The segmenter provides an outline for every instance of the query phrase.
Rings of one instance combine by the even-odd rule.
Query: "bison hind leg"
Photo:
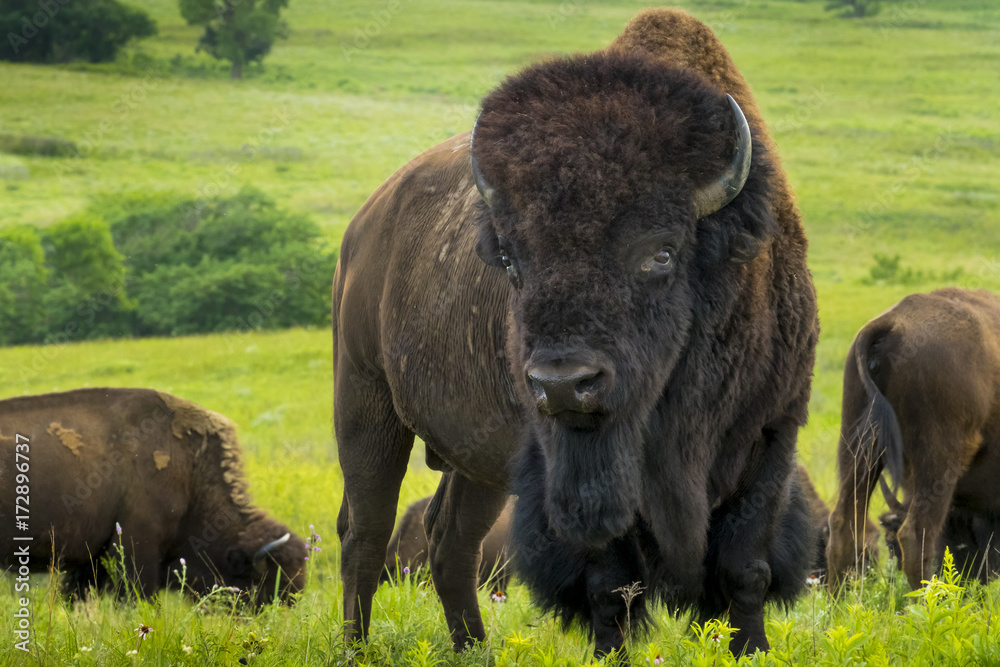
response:
[[[768,560],[771,570],[771,581],[767,596],[767,601],[777,601],[790,606],[801,592],[810,571],[819,535],[810,511],[808,502],[796,477],[791,486],[788,501],[778,519],[776,530],[769,552]]]

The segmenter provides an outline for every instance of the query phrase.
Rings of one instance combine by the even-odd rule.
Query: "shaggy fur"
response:
[[[467,135],[456,137],[418,157],[379,188],[353,220],[344,238],[334,284],[335,427],[346,489],[339,519],[348,641],[364,637],[414,433],[428,445],[428,460],[447,471],[426,513],[431,568],[457,648],[485,636],[475,596],[480,543],[503,505],[509,480],[519,495],[513,530],[521,568],[539,602],[564,618],[579,618],[594,629],[598,654],[621,646],[627,610],[616,588],[639,581],[651,595],[713,615],[727,611],[739,631],[730,647],[735,653],[767,648],[762,611],[767,600],[791,600],[804,582],[813,544],[807,507],[794,472],[796,430],[805,422],[818,325],[800,220],[748,89],[714,35],[681,11],[656,10],[640,16],[606,52],[543,63],[512,77],[484,100],[473,150],[492,200],[485,206],[472,179]],[[538,413],[527,375],[533,367],[571,363],[598,369],[595,413],[551,416]],[[730,204],[698,221],[693,193],[717,179],[733,158],[735,124],[725,93],[731,93],[747,114],[754,141],[749,181]],[[654,275],[641,268],[668,250],[672,264]],[[511,481],[505,472],[520,448]]]
[[[902,567],[912,588],[918,588],[936,569],[943,543],[974,545],[985,550],[1000,507],[995,491],[1000,459],[1000,299],[987,291],[950,288],[926,294],[912,294],[864,326],[857,335],[848,354],[845,368],[841,440],[838,453],[840,484],[838,501],[830,520],[831,534],[827,552],[831,584],[836,586],[865,554],[858,546],[863,543],[857,529],[867,517],[870,497],[885,467],[904,489],[906,509],[897,534]],[[949,508],[958,509],[950,526]]]
[[[248,590],[254,603],[265,603],[274,596],[276,583],[283,599],[304,588],[306,545],[297,535],[271,553],[262,572],[256,572],[251,562],[256,550],[289,531],[252,503],[242,474],[241,451],[233,424],[225,417],[179,398],[150,390],[97,388],[0,400],[0,445],[5,451],[4,460],[13,465],[17,432],[30,438],[31,482],[31,532],[18,534],[33,536],[30,570],[47,572],[53,552],[57,567],[65,572],[64,585],[70,594],[83,597],[92,585],[102,589],[110,580],[99,560],[119,542],[115,524],[121,525],[126,567],[139,592],[147,597],[163,587],[180,585],[179,573],[186,570],[186,591],[206,595],[215,584]],[[12,504],[0,504],[0,537],[8,548],[1,561],[5,567],[23,565],[14,553]],[[14,473],[5,470],[0,488],[7,498],[14,498]]]

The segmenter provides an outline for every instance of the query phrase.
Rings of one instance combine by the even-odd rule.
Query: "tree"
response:
[[[880,5],[879,0],[829,0],[825,10],[832,11],[843,9],[842,17],[857,17],[874,16],[880,9]]]
[[[120,47],[132,39],[146,37],[156,34],[156,25],[146,12],[123,4],[115,0],[90,0],[83,2],[24,0],[0,0],[0,36],[4,36],[0,48],[0,59],[21,62],[65,62],[82,59],[92,62],[105,62],[114,60]]]
[[[241,79],[244,64],[261,60],[269,53],[274,40],[287,37],[287,25],[279,17],[280,10],[288,5],[288,0],[178,0],[182,17],[191,25],[205,25],[205,31],[199,41],[198,51],[203,49],[216,58],[232,62],[231,79]]]

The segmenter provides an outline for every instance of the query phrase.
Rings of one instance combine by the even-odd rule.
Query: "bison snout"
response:
[[[566,412],[591,413],[599,411],[606,388],[608,374],[599,368],[585,365],[551,364],[541,364],[528,369],[529,386],[535,398],[538,411],[546,415],[555,415]]]

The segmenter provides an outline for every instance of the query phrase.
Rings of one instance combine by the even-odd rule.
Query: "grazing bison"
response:
[[[811,568],[810,576],[814,579],[824,580],[827,573],[826,552],[829,536],[829,523],[830,511],[828,506],[820,497],[805,468],[799,464],[798,469],[800,483],[808,503],[812,522],[817,531],[817,538]],[[865,535],[865,544],[870,553],[877,554],[879,532],[873,523],[869,519],[866,524]]]
[[[991,527],[1000,515],[997,477],[1000,472],[1000,299],[988,292],[952,288],[909,296],[861,328],[847,356],[844,380],[841,439],[838,453],[839,497],[830,522],[831,533],[827,553],[831,584],[836,586],[856,561],[865,558],[857,528],[867,516],[870,498],[884,467],[903,488],[907,499],[897,534],[902,567],[912,588],[916,588],[934,572],[950,507],[960,511],[954,518],[960,522],[974,515]],[[969,531],[955,526],[957,545]]]
[[[392,582],[403,567],[413,571],[427,563],[428,545],[424,524],[424,514],[433,497],[429,496],[410,504],[389,543],[384,567],[380,582]],[[508,543],[513,502],[509,501],[498,519],[484,539],[482,545],[482,556],[479,569],[479,586],[488,585],[494,593],[507,591],[511,568],[508,562]]]
[[[127,572],[141,595],[148,596],[168,585],[179,585],[179,574],[185,574],[188,591],[204,595],[216,584],[249,591],[255,604],[269,601],[277,590],[283,599],[305,587],[305,542],[251,503],[242,469],[242,455],[233,424],[225,417],[168,394],[144,389],[97,388],[0,400],[0,449],[3,453],[0,492],[0,544],[4,544],[3,565],[22,571],[46,571],[54,555],[68,592],[83,597],[92,584],[102,589],[110,580],[99,559],[121,543]],[[15,533],[32,541],[14,541],[15,483],[29,492],[26,530]]]
[[[481,543],[512,491],[518,495],[512,529],[519,572],[542,606],[593,629],[598,655],[623,647],[627,619],[646,619],[648,597],[699,610],[704,618],[730,613],[733,653],[767,648],[763,609],[768,600],[791,601],[804,584],[814,545],[808,508],[794,471],[797,429],[805,423],[818,326],[805,239],[793,198],[747,84],[709,28],[679,10],[643,12],[604,52],[545,62],[513,76],[485,98],[476,128],[425,152],[388,179],[367,201],[346,230],[333,286],[335,421],[345,491],[339,521],[347,641],[365,638],[414,433],[426,443],[428,463],[445,473],[425,516],[430,566],[456,649],[486,637],[475,594]],[[646,591],[628,609],[618,590],[637,581]]]
[[[951,507],[936,546],[936,553],[943,554],[946,546],[953,555],[956,569],[966,576],[974,577],[984,584],[1000,573],[1000,517],[979,514],[960,507]],[[898,533],[909,511],[909,503],[900,503],[881,476],[879,482],[889,509],[878,518],[885,532],[885,540],[890,555],[896,558],[897,567],[902,567],[902,554],[899,544]]]

